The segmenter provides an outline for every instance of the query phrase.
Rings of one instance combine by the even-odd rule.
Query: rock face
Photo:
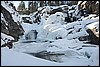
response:
[[[90,13],[99,14],[99,1],[83,1],[78,5],[79,9],[86,9],[87,13]]]
[[[88,34],[89,32],[89,37],[90,43],[99,45],[99,31],[96,31],[96,28],[92,28],[94,29],[87,29]]]
[[[89,43],[99,45],[99,30],[98,32],[95,26],[93,29],[89,29],[85,30],[88,31],[86,32],[90,34],[87,36],[83,36],[79,37],[79,40],[82,41],[88,41]]]
[[[19,37],[20,36],[24,34],[24,31],[21,25],[17,22],[15,22],[10,12],[8,11],[10,10],[6,10],[1,4],[1,14],[4,16],[0,18],[4,18],[1,20],[1,32],[11,36],[14,37],[15,41],[17,41]]]

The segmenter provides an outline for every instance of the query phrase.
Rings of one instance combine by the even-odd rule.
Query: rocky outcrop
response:
[[[89,29],[85,30],[89,33],[89,38],[88,36],[90,43],[99,45],[99,31],[97,31],[96,27],[92,29]]]
[[[99,14],[99,1],[82,1],[78,6],[79,11],[81,9],[86,9],[87,13],[91,14],[89,13]]]
[[[10,12],[8,11],[10,10],[6,10],[1,4],[1,12],[3,15],[2,19],[3,18],[1,21],[1,32],[11,36],[14,37],[15,41],[17,41],[19,37],[20,36],[24,34],[24,31],[21,25],[19,24],[17,23],[19,22],[15,22]],[[4,19],[6,20],[3,20]]]
[[[80,41],[87,41],[87,43],[89,43],[99,45],[99,30],[98,32],[95,26],[93,29],[88,29],[86,30],[89,35],[87,36],[82,36],[78,38]]]

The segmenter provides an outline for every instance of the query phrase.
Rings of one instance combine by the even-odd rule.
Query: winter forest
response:
[[[27,5],[25,1],[1,1],[1,66],[99,66],[99,1],[27,1]]]

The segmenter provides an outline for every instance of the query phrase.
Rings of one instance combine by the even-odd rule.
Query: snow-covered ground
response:
[[[12,67],[12,65],[16,66],[16,65],[20,66],[20,65],[24,66],[22,65],[29,66],[39,66],[39,65],[42,66],[40,65],[47,66],[89,66],[87,65],[92,66],[98,66],[99,64],[99,46],[94,45],[90,44],[83,44],[83,42],[82,42],[77,39],[72,39],[75,37],[79,36],[79,35],[75,33],[76,34],[70,34],[69,35],[69,39],[68,37],[61,39],[56,40],[52,39],[54,40],[48,38],[46,38],[50,40],[48,41],[55,41],[51,43],[49,42],[44,42],[40,41],[40,39],[35,40],[38,42],[34,42],[24,43],[28,41],[23,38],[22,37],[18,42],[13,43],[15,44],[13,48],[14,49],[7,50],[9,49],[4,50],[6,49],[1,49],[2,53],[1,55],[2,61],[1,61],[2,66],[8,65],[6,66],[11,65]],[[52,59],[56,58],[56,60],[60,60],[61,63],[57,62],[54,62],[46,60],[39,58],[37,58],[33,56],[25,54],[23,53],[34,53],[41,52],[43,51],[58,53],[64,53],[64,55],[63,56],[55,57]],[[42,27],[38,25],[34,24],[22,23],[22,24],[24,28],[25,31],[26,29],[26,33],[33,29],[35,29],[39,32]],[[67,29],[75,25],[76,23],[76,27],[78,23],[73,22],[73,24],[69,23],[72,24],[68,26],[66,25],[62,25]],[[42,62],[38,65],[37,63],[38,62]],[[19,61],[16,57],[20,58]],[[25,55],[26,61],[24,58]],[[81,24],[78,28],[77,26],[78,29],[81,25],[82,28]],[[24,37],[26,35],[22,36]],[[71,35],[73,36],[71,37],[70,35]],[[53,35],[55,36],[54,33]],[[85,46],[87,47],[82,47]],[[82,20],[81,22],[83,22]],[[90,27],[89,25],[88,27]],[[43,35],[42,33],[41,35]],[[85,25],[85,22],[84,23]],[[11,60],[12,59],[14,60]]]
[[[6,48],[2,48],[1,51],[1,66],[44,66],[53,65],[53,66],[57,65],[57,63],[46,60],[34,57],[26,54],[17,52],[12,50],[10,50]]]
[[[99,64],[99,47],[97,46],[91,47],[91,45],[89,44],[90,47],[80,47],[82,46],[78,47],[80,46],[70,47],[65,49],[61,49],[67,46],[68,47],[67,45],[63,46],[61,42],[58,42],[56,42],[54,46],[48,48],[47,51],[52,52],[61,53],[65,53],[65,55],[63,56],[58,57],[58,59],[55,56],[54,60],[56,58],[58,60],[62,61],[60,62],[62,63],[56,62],[54,62],[47,60],[39,58],[37,58],[33,56],[23,53],[19,53],[22,51],[23,52],[29,52],[31,53],[35,51],[38,51],[46,49],[47,48],[43,47],[45,45],[41,45],[41,46],[38,44],[36,44],[36,45],[32,43],[33,44],[26,44],[22,43],[24,44],[21,43],[21,45],[15,45],[20,47],[18,48],[17,46],[17,50],[14,50],[6,48],[1,48],[1,66],[89,66],[87,65],[92,66],[98,66]],[[78,50],[79,48],[83,48],[79,50]],[[59,47],[58,44],[58,43],[59,43]],[[79,45],[81,45],[80,43]],[[20,51],[17,51],[18,50]]]
[[[99,64],[99,55],[97,51],[99,51],[99,48],[97,47],[93,48],[95,47],[87,47],[83,49],[79,52],[83,52],[81,51],[85,52],[86,55],[88,51],[90,54],[90,58],[88,58],[84,56],[80,56],[74,55],[76,53],[72,52],[73,55],[70,55],[71,50],[67,51],[67,53],[65,57],[61,56],[63,57],[61,57],[64,62],[63,63],[59,63],[50,61],[43,59],[39,58],[29,55],[22,53],[7,49],[8,48],[1,48],[1,66],[89,66],[87,65],[92,66],[98,66]],[[67,55],[68,53],[69,55],[70,56]]]
[[[11,40],[15,40],[14,39],[12,36],[7,35],[3,33],[1,33],[1,45],[7,43],[9,39]],[[6,38],[7,38],[7,39],[6,40]]]
[[[81,17],[82,21],[75,21],[71,23],[66,23],[63,18],[64,18],[64,13],[60,12],[50,15],[50,17],[47,13],[42,15],[40,20],[41,20],[40,24],[34,24],[36,23],[31,24],[22,22],[21,24],[25,32],[23,36],[20,36],[20,37],[19,41],[13,43],[14,45],[12,49],[8,49],[7,47],[3,48],[1,48],[1,66],[99,66],[99,46],[94,44],[85,44],[84,41],[80,41],[77,39],[81,36],[85,36],[89,35],[86,31],[87,28],[90,28],[91,30],[91,27],[96,26],[99,32],[99,16],[95,17],[93,17],[94,15],[92,14],[87,17]],[[28,53],[38,53],[46,51],[48,53],[50,53],[54,55],[50,55],[44,56],[43,54],[44,58],[44,60],[42,56],[40,57],[42,58],[35,57],[35,55],[32,56],[32,55]],[[1,36],[4,40],[5,38],[13,40],[13,37],[11,37],[5,34],[1,33]],[[34,41],[34,38],[35,36],[33,32],[30,31],[35,30],[38,32],[37,37]],[[26,40],[26,38],[25,38],[28,33],[30,33],[29,36],[31,39],[31,40]],[[34,12],[33,15],[30,15],[32,20],[33,17],[33,19],[36,18],[32,16],[34,16]],[[3,44],[5,43],[1,38],[1,44]],[[3,1],[2,4],[5,8],[6,7],[4,3]],[[6,9],[10,10],[9,9],[8,6]],[[49,17],[47,19],[46,16],[49,16]],[[45,11],[46,9],[42,10]],[[18,20],[17,18],[15,21]],[[1,16],[3,16],[2,13]],[[77,8],[76,10],[78,11]],[[21,19],[20,20],[21,22]],[[32,39],[33,38],[33,41]],[[62,55],[59,55],[60,54]],[[57,62],[54,62],[55,61]]]

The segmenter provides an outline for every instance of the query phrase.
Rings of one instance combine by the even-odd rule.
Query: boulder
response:
[[[90,43],[99,45],[99,31],[96,30],[96,27],[92,28],[94,29],[89,29],[85,30],[89,33],[89,39]]]

